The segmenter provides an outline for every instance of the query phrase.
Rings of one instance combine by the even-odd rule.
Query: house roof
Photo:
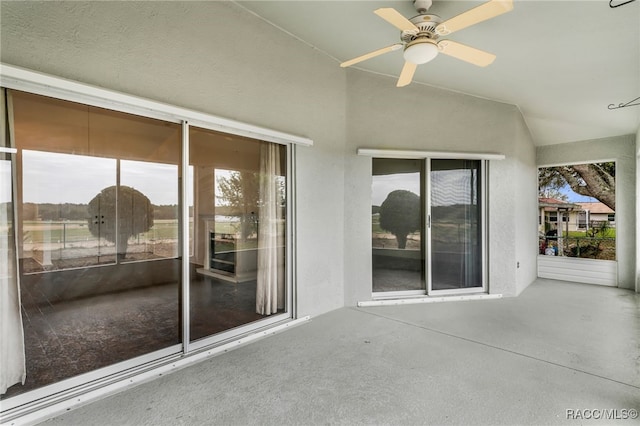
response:
[[[542,197],[538,199],[538,206],[543,208],[547,211],[554,211],[560,209],[577,210],[581,209],[581,206],[575,203],[571,203],[566,201],[560,200],[553,198],[546,198]]]
[[[603,203],[599,202],[580,202],[578,203],[583,210],[587,210],[591,213],[597,214],[601,213],[602,214],[612,214],[616,212],[610,208]]]
[[[554,198],[539,197],[538,200],[539,203],[552,204],[564,204],[567,202],[565,201]]]

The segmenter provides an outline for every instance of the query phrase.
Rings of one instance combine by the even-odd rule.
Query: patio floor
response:
[[[66,425],[140,425],[351,424],[474,424],[638,424],[639,420],[579,419],[599,412],[583,410],[610,410],[603,415],[623,417],[640,408],[640,295],[627,290],[539,279],[517,298],[365,308],[343,308],[315,318],[305,324],[69,412],[46,423]]]

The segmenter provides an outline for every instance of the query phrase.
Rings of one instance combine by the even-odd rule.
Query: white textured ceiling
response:
[[[519,106],[537,146],[636,133],[640,125],[640,106],[609,110],[608,105],[626,103],[640,96],[640,0],[612,9],[608,0],[580,1],[515,0],[513,11],[442,38],[451,39],[496,54],[497,58],[493,64],[485,68],[480,68],[441,54],[430,63],[419,66],[411,85],[396,90],[410,90],[413,84],[427,84]],[[362,1],[240,1],[236,3],[335,59],[337,67],[341,62],[399,41],[399,30],[372,13],[379,7],[393,7],[408,18],[417,15],[411,0]],[[355,65],[360,69],[398,77],[403,64],[402,51],[396,51]],[[484,2],[478,1],[435,0],[429,12],[447,19]],[[614,6],[624,0],[613,0]]]

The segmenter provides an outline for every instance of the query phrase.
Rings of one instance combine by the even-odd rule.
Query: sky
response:
[[[567,185],[566,185],[559,191],[562,193],[566,195],[567,195],[569,203],[570,202],[598,202],[598,200],[592,197],[584,196],[576,193]]]

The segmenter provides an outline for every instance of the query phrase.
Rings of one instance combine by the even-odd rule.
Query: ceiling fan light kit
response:
[[[452,18],[443,22],[439,16],[426,13],[431,6],[432,0],[414,0],[413,4],[419,14],[409,20],[392,8],[380,8],[373,12],[401,31],[401,42],[363,55],[342,63],[340,67],[347,67],[388,52],[404,48],[403,56],[405,63],[396,86],[401,87],[410,84],[416,69],[417,65],[424,64],[434,59],[439,52],[481,67],[491,64],[495,59],[495,55],[451,40],[438,40],[440,36],[446,35],[513,10],[513,0],[491,0]]]
[[[403,55],[405,60],[419,65],[426,63],[434,59],[438,53],[438,48],[435,42],[430,40],[418,40],[406,46]]]

